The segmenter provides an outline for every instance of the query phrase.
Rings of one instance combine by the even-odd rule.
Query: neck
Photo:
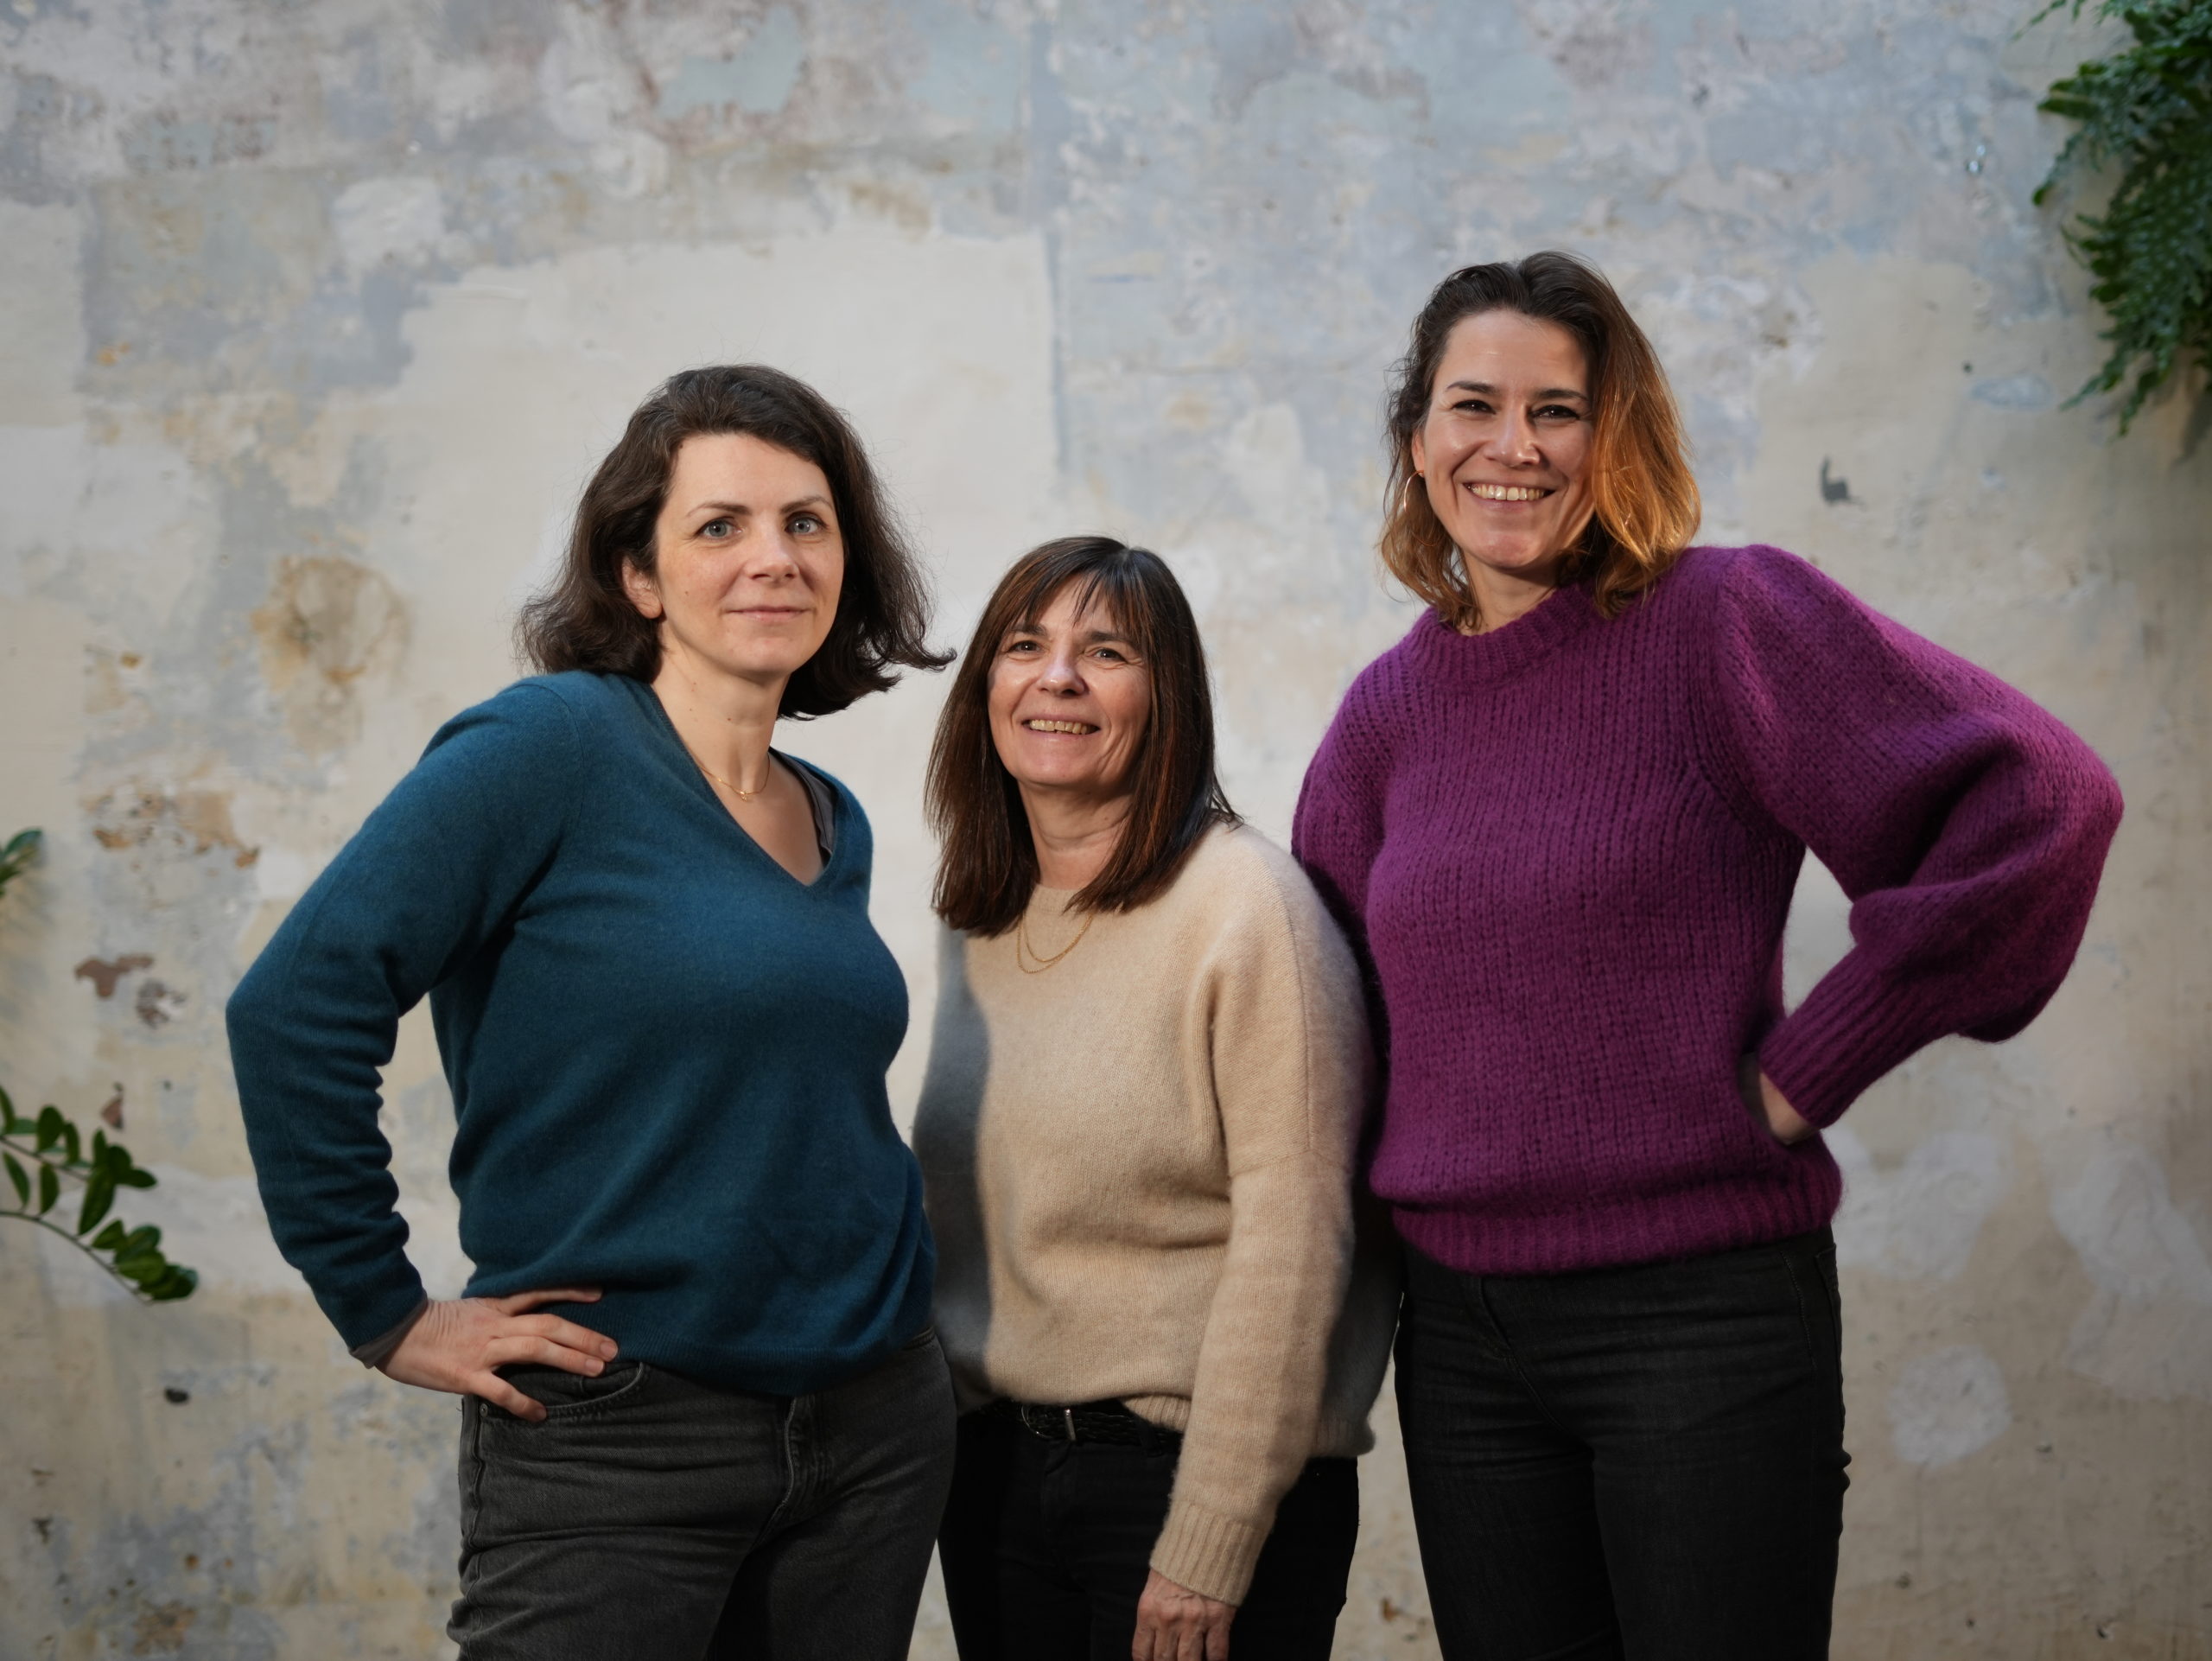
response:
[[[1476,627],[1461,632],[1477,633],[1491,632],[1511,623],[1539,606],[1557,588],[1564,563],[1563,556],[1554,555],[1520,570],[1507,572],[1472,561],[1465,561],[1470,589],[1479,612]]]
[[[702,767],[749,794],[766,783],[770,764],[769,751],[786,677],[765,684],[735,676],[702,661],[677,643],[664,643],[660,668],[651,684],[682,741]]]
[[[1019,787],[1031,830],[1041,886],[1058,889],[1081,889],[1096,878],[1117,849],[1128,813],[1129,798],[1124,795],[1104,799],[1073,796],[1024,784]]]

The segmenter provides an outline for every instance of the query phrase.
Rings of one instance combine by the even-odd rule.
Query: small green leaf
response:
[[[104,1166],[108,1157],[109,1145],[104,1130],[95,1130],[92,1142],[91,1162],[96,1168]]]
[[[0,1088],[0,1134],[13,1134],[16,1123],[14,1104],[11,1098],[4,1088]]]
[[[81,1153],[79,1136],[77,1127],[65,1119],[62,1127],[63,1140],[66,1150],[65,1162],[73,1166],[81,1162]]]
[[[104,1172],[94,1176],[87,1184],[76,1232],[81,1236],[92,1229],[107,1213],[112,1206],[116,1186],[113,1178]]]
[[[57,1107],[48,1104],[41,1109],[36,1122],[36,1150],[42,1154],[61,1142],[65,1120]]]
[[[127,1238],[127,1231],[119,1220],[111,1220],[91,1243],[91,1249],[100,1251],[111,1251]]]
[[[41,1165],[38,1181],[39,1202],[37,1213],[42,1216],[52,1208],[59,1199],[60,1183],[58,1176],[51,1166]]]
[[[143,1288],[144,1295],[151,1301],[174,1301],[190,1296],[196,1289],[198,1282],[196,1271],[181,1265],[170,1265],[163,1276]]]
[[[16,1193],[20,1206],[28,1207],[31,1191],[29,1180],[24,1168],[13,1155],[0,1155],[0,1160],[3,1160],[10,1180]]]
[[[161,1237],[160,1229],[152,1225],[143,1225],[130,1232],[117,1249],[118,1260],[157,1251]]]
[[[152,1174],[141,1168],[133,1167],[118,1174],[117,1180],[120,1184],[136,1188],[149,1188],[156,1185],[156,1179]]]

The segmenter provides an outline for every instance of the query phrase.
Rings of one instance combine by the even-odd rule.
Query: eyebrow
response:
[[[1136,644],[1134,635],[1122,630],[1105,630],[1094,628],[1084,632],[1079,640],[1084,645],[1113,642],[1133,646]],[[1041,620],[1016,620],[1007,628],[1007,635],[1025,634],[1039,635],[1045,633]]]
[[[709,501],[695,505],[690,511],[693,514],[710,512],[718,516],[748,515],[754,511],[749,504],[721,501]],[[786,512],[804,507],[828,508],[830,505],[827,499],[818,493],[812,493],[784,504],[782,511]]]
[[[1567,387],[1540,388],[1532,395],[1535,399],[1569,398],[1587,402],[1587,394],[1577,389]],[[1493,384],[1477,381],[1461,380],[1450,383],[1446,390],[1464,390],[1496,397],[1498,390]]]

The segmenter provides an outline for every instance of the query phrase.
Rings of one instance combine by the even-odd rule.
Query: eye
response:
[[[1471,414],[1486,414],[1494,413],[1493,408],[1488,401],[1478,398],[1469,397],[1452,404],[1452,408],[1458,412]]]
[[[1034,652],[1039,647],[1039,641],[1027,638],[1017,638],[1007,642],[1001,649],[1004,653],[1010,655]]]
[[[1104,661],[1118,664],[1126,664],[1131,660],[1123,649],[1116,646],[1102,645],[1095,649],[1094,655]]]
[[[736,533],[733,521],[725,517],[709,521],[701,526],[697,534],[705,539],[717,540],[727,539]]]
[[[818,534],[827,529],[826,522],[818,515],[809,512],[793,516],[788,527],[792,534],[803,536]]]
[[[1535,412],[1537,418],[1576,421],[1582,419],[1581,412],[1569,406],[1555,404],[1543,407]]]

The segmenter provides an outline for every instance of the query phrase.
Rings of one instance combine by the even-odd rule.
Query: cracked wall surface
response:
[[[2119,774],[2130,807],[2076,971],[2041,1021],[2005,1047],[1939,1044],[1876,1086],[1833,1134],[1849,1183],[1840,1235],[1853,1465],[1835,1652],[1851,1659],[2212,1657],[2212,668],[2207,633],[2212,479],[2201,404],[2168,397],[2125,439],[2069,396],[2101,358],[2097,316],[2032,190],[2064,131],[2033,105],[2101,36],[1986,0],[0,0],[0,831],[44,826],[46,857],[0,901],[0,1085],[113,1128],[162,1181],[120,1206],[203,1276],[189,1301],[138,1308],[59,1243],[0,1221],[0,1657],[411,1657],[438,1653],[456,1543],[453,1406],[354,1366],[266,1239],[219,1037],[223,999],[289,906],[447,716],[510,679],[512,610],[549,569],[583,476],[652,383],[690,363],[759,357],[810,379],[856,417],[929,554],[953,641],[1004,564],[1037,539],[1097,527],[1160,549],[1184,576],[1213,651],[1230,794],[1274,835],[1340,689],[1411,617],[1375,580],[1381,381],[1427,289],[1453,264],[1563,245],[1605,264],[1669,362],[1695,441],[1710,540],[1765,539],[1803,552],[1873,603],[2023,686],[2085,734]],[[877,918],[916,994],[893,1098],[912,1104],[935,977],[918,772],[943,678],[925,677],[788,739],[853,783],[878,828]],[[1339,1655],[1433,1654],[1387,1403]],[[387,1120],[418,1261],[436,1290],[465,1277],[442,1171],[451,1110],[419,1016],[388,1071]],[[1812,871],[1791,926],[1790,985],[1798,992],[1847,942],[1841,896]],[[951,1652],[933,1594],[915,1652]]]

